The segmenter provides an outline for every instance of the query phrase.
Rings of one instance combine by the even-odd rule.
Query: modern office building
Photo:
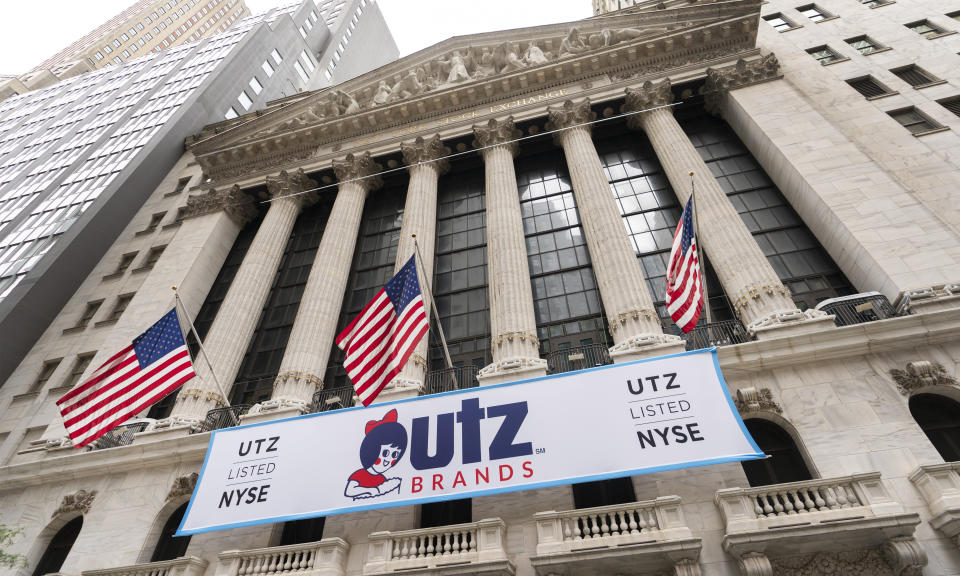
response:
[[[960,573],[960,219],[956,97],[960,95],[960,1],[900,0],[894,3],[821,0],[816,3],[663,0],[576,22],[456,37],[336,85],[283,100],[263,112],[211,124],[188,140],[188,151],[174,164],[0,389],[0,507],[4,522],[25,530],[9,551],[28,557],[22,576],[59,572],[76,576],[481,574],[530,576],[605,574],[660,576],[940,575]],[[412,252],[415,233],[455,368],[448,370],[433,332],[377,402],[390,400],[489,385],[712,346],[745,426],[769,458],[449,501],[171,537],[185,511],[214,429],[351,406],[354,398],[333,339]],[[167,400],[84,451],[71,448],[53,402],[174,305],[174,285],[207,350],[196,362],[197,377]],[[709,311],[690,335],[678,334],[664,310],[665,265],[681,209],[695,189]],[[316,438],[319,450],[339,438]]]

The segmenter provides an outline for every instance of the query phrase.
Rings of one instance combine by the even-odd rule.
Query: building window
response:
[[[192,177],[188,176],[184,177],[178,179],[178,182],[175,190],[167,194],[170,196],[177,195],[181,193],[185,189],[189,183]]]
[[[238,100],[245,110],[249,110],[253,104],[252,100],[250,98],[245,91],[241,91],[241,92],[238,96]]]
[[[847,39],[845,41],[862,55],[868,55],[884,49],[884,48],[871,38],[865,35]]]
[[[913,65],[891,70],[891,72],[915,88],[922,88],[942,81],[918,66]]]
[[[467,498],[426,504],[420,506],[420,528],[422,529],[461,524],[472,522],[472,499]],[[466,546],[467,542],[463,542],[461,546]]]
[[[99,299],[98,301],[88,302],[74,329],[77,329],[86,327],[94,316],[104,301]]]
[[[960,11],[956,11],[947,14],[945,15],[955,20],[960,21]]]
[[[323,531],[325,523],[325,517],[289,521],[284,523],[281,535],[280,546],[303,544],[314,542],[319,542],[323,537]]]
[[[823,65],[826,65],[840,61],[845,59],[828,46],[825,45],[808,49],[807,52]]]
[[[311,73],[315,70],[315,65],[312,59],[305,49],[301,54],[302,59]]]
[[[871,8],[875,8],[883,6],[894,3],[894,0],[859,0],[860,3],[867,6]]]
[[[104,50],[105,53],[108,54],[112,53],[113,50],[112,49],[109,45],[105,45],[103,50]]]
[[[110,275],[111,277],[115,277],[123,274],[129,267],[133,262],[138,252],[130,252],[132,253],[123,254],[118,264],[116,269]]]
[[[276,64],[280,64],[282,61],[282,57],[280,53],[279,53],[277,49],[273,49],[271,52],[271,56],[275,62]]]
[[[104,58],[103,54],[99,51],[97,51],[94,55],[95,59],[98,61],[102,60]]]
[[[123,58],[129,58],[130,56],[130,52],[127,50],[123,50],[122,53]]]
[[[71,388],[79,382],[83,374],[95,356],[95,352],[86,353],[78,355],[75,361],[68,377],[63,386]]]
[[[309,77],[298,59],[294,64],[295,69],[302,80],[305,84],[309,81]]]
[[[166,212],[159,212],[152,215],[150,220],[147,226],[144,230],[137,232],[137,235],[141,235],[152,232],[158,227],[166,214]]]
[[[268,78],[272,76],[274,72],[274,68],[273,67],[270,63],[269,61],[264,61],[261,66]]]
[[[922,113],[914,107],[910,107],[904,109],[888,112],[889,115],[913,134],[921,134],[942,128],[942,126]]]
[[[133,292],[128,294],[120,295],[117,300],[113,308],[106,319],[97,324],[99,325],[117,322],[120,318],[134,296]]]
[[[910,398],[909,407],[911,414],[945,462],[950,462],[960,461],[960,404],[948,397],[936,394],[919,394]]]
[[[56,359],[44,362],[39,373],[27,392],[29,393],[39,392],[49,380],[63,359]]]
[[[575,508],[580,509],[631,503],[636,501],[635,491],[630,477],[623,477],[614,479],[573,484],[572,488]]]
[[[230,107],[226,112],[225,115],[225,119],[230,119],[237,118],[238,114],[234,108]]]
[[[156,562],[172,560],[185,556],[188,547],[192,536],[187,536],[175,537],[174,535],[182,520],[187,508],[188,503],[184,503],[173,512],[164,525],[153,553],[150,562]]]
[[[824,21],[822,20],[833,18],[833,15],[830,14],[814,4],[810,4],[804,6],[798,7],[797,11],[812,21],[817,22]]]
[[[941,28],[933,24],[928,19],[915,22],[904,25],[916,33],[928,39],[932,39],[945,34],[945,31]]]
[[[796,24],[786,18],[781,13],[778,13],[763,17],[763,18],[779,32],[784,32],[792,29],[797,28]]]
[[[762,486],[800,481],[811,480],[812,476],[799,449],[790,434],[775,423],[763,419],[751,418],[744,421],[748,431],[759,447],[769,457],[761,460],[745,461],[741,464],[751,487]]]
[[[946,99],[936,101],[942,106],[960,118],[960,96],[956,96]]]
[[[150,249],[146,258],[141,265],[141,270],[150,269],[154,266],[164,252],[166,245],[162,246],[156,247]]]
[[[81,530],[83,523],[83,516],[81,515],[70,521],[54,535],[33,572],[33,576],[42,576],[46,574],[59,572]]]
[[[847,83],[862,95],[868,99],[894,94],[894,92],[890,91],[887,87],[881,84],[871,76],[867,76],[860,78],[847,80]]]
[[[252,77],[250,81],[249,80],[249,85],[251,89],[256,95],[260,94],[262,90],[262,86],[256,77]]]

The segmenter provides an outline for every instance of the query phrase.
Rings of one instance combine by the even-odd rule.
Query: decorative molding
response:
[[[228,216],[236,222],[241,228],[251,221],[257,214],[253,199],[248,195],[243,193],[239,186],[235,185],[228,189],[218,190],[214,189],[199,195],[188,196],[186,207],[182,209],[181,218],[184,220],[222,211],[226,212]]]
[[[191,474],[177,477],[174,481],[166,497],[168,501],[179,497],[192,495],[198,479],[198,473],[191,473]]]
[[[782,407],[774,400],[772,392],[769,388],[764,388],[758,389],[754,387],[745,387],[737,390],[734,402],[738,410],[741,414],[745,414],[762,411],[771,412],[778,414],[782,414]]]
[[[512,155],[516,155],[518,151],[518,143],[515,141],[522,136],[522,132],[515,128],[514,118],[511,116],[503,120],[492,119],[485,125],[477,125],[473,126],[475,137],[473,144],[476,148],[486,149],[502,145],[506,146]]]
[[[51,517],[55,518],[61,515],[76,513],[84,514],[88,512],[97,494],[97,490],[89,491],[81,489],[71,494],[64,496],[59,507],[53,513]]]
[[[850,550],[832,553],[821,553],[780,558],[776,558],[772,560],[773,572],[778,576],[819,576],[827,574],[834,574],[846,576],[891,576],[895,574],[884,559],[884,555],[878,547],[870,549]]]
[[[707,70],[707,78],[703,88],[706,109],[713,114],[719,114],[722,103],[727,94],[732,90],[781,78],[779,62],[774,53],[770,53],[762,58],[749,62],[741,58],[734,65],[716,69],[712,68]]]
[[[333,169],[337,178],[342,184],[349,181],[354,181],[368,191],[378,189],[382,184],[382,178],[378,175],[382,170],[382,166],[374,161],[368,151],[360,155],[348,154],[345,159],[333,161]]]
[[[959,387],[957,379],[949,374],[941,363],[927,361],[915,361],[907,364],[904,370],[892,369],[888,372],[897,384],[898,389],[902,395],[908,395],[928,387],[941,386]]]
[[[451,150],[443,144],[439,134],[437,134],[427,139],[419,136],[413,143],[401,143],[401,152],[405,163],[411,168],[426,163],[432,163],[438,174],[443,174],[449,170],[449,161],[446,157],[451,153]]]
[[[565,100],[561,108],[547,108],[548,121],[544,127],[548,130],[559,130],[554,136],[554,142],[560,146],[562,138],[569,133],[568,128],[577,127],[590,132],[593,127],[589,123],[596,119],[597,115],[592,110],[589,98],[576,103],[571,100]]]
[[[740,571],[743,576],[774,576],[774,571],[771,563],[765,554],[757,552],[749,552],[742,555],[738,560]]]
[[[914,536],[899,536],[887,540],[882,547],[883,555],[888,565],[893,569],[893,573],[899,576],[922,576],[923,568],[929,563],[926,553]]]
[[[276,176],[267,176],[266,185],[273,200],[288,198],[299,204],[301,208],[314,204],[319,199],[319,194],[315,189],[318,185],[316,181],[309,178],[301,169],[292,172],[282,171]]]
[[[657,83],[647,81],[639,88],[626,88],[626,96],[623,111],[629,113],[662,107],[671,104],[674,100],[671,83],[669,78]],[[635,114],[627,119],[628,127],[635,130],[642,130],[641,114]]]

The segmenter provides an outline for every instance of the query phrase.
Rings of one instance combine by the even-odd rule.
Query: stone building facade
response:
[[[960,80],[937,56],[957,58],[949,11],[939,2],[820,2],[814,6],[839,18],[782,33],[775,15],[800,20],[786,1],[675,2],[650,3],[580,22],[453,38],[329,89],[287,99],[266,113],[226,120],[190,138],[184,155],[0,390],[0,508],[4,522],[25,528],[10,551],[26,554],[30,565],[18,574],[127,575],[421,574],[932,575],[960,573],[960,389],[960,233],[956,216],[956,118],[934,108]],[[211,429],[293,415],[350,406],[353,397],[332,338],[414,251],[414,234],[455,368],[448,369],[434,337],[424,342],[380,399],[390,400],[716,346],[721,369],[746,425],[769,459],[384,510],[171,538],[200,470]],[[198,378],[90,451],[74,451],[66,439],[53,403],[72,385],[173,306],[175,285],[210,358],[196,361]],[[664,268],[680,209],[695,190],[710,313],[690,335],[679,335],[664,317]],[[886,86],[901,58],[938,77],[885,99],[866,98],[854,82],[869,73]],[[90,300],[129,299],[113,326],[70,333]],[[824,63],[821,44],[846,54],[848,34],[874,37],[891,50]],[[146,270],[117,270],[125,254],[166,246]],[[180,211],[179,225],[141,233],[157,211]],[[928,129],[896,113],[906,102],[938,125]],[[922,19],[942,29],[932,35],[903,26]],[[212,374],[229,386],[227,410]],[[176,193],[176,182],[188,176],[195,185]]]

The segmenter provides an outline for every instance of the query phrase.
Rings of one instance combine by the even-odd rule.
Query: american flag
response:
[[[172,309],[145,332],[134,339],[132,343],[106,361],[90,376],[57,401],[67,430],[75,448],[82,447],[96,440],[110,430],[161,399],[195,376],[191,361],[178,320],[176,309]]]
[[[411,257],[395,276],[389,280],[360,313],[336,338],[337,345],[346,352],[344,367],[352,382],[359,398],[365,407],[370,405],[381,391],[402,368],[429,327],[417,276],[415,258]]]
[[[667,309],[675,323],[685,333],[690,332],[695,326],[700,316],[703,303],[703,295],[696,241],[693,228],[693,198],[692,194],[684,209],[676,229],[667,270],[666,303]]]

